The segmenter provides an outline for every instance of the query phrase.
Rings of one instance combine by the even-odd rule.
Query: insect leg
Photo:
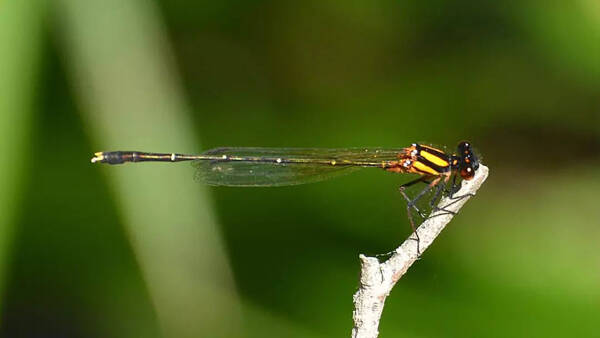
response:
[[[408,197],[404,191],[406,187],[412,185],[416,183],[425,181],[429,177],[423,177],[416,180],[412,181],[400,187],[400,191],[403,196],[407,202],[407,215],[412,229],[415,235],[417,243],[417,253],[420,257],[420,239],[414,221],[412,213],[412,209],[415,209],[424,220],[426,218],[415,205],[416,202],[439,183],[442,177],[437,177],[427,185],[427,187],[417,194],[412,200]]]
[[[429,203],[431,208],[434,210],[436,209],[436,205],[439,198],[441,198],[441,194],[443,190],[444,192],[448,182],[448,178],[446,178],[443,182],[438,184],[436,188],[436,190],[433,197],[430,201]]]
[[[413,208],[422,218],[426,218],[424,216],[416,205],[415,202],[431,188],[428,187],[423,191],[418,194],[415,198],[411,199],[405,192],[406,188],[418,183],[422,183],[431,184],[431,182],[428,182],[429,177],[423,176],[404,184],[399,187],[399,190],[403,197],[406,201],[409,208]]]

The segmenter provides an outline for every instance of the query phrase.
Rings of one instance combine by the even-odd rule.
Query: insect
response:
[[[228,147],[211,149],[201,154],[194,155],[171,153],[153,153],[134,151],[97,152],[91,160],[92,163],[120,164],[130,162],[171,162],[192,161],[197,170],[197,177],[206,184],[219,186],[260,187],[294,185],[319,181],[366,167],[378,168],[392,173],[410,173],[420,175],[416,179],[400,186],[400,191],[407,204],[408,219],[419,243],[419,239],[413,219],[412,211],[417,212],[424,220],[426,216],[417,206],[417,202],[432,190],[433,196],[429,203],[432,209],[445,190],[452,198],[460,198],[464,196],[453,196],[457,187],[457,175],[466,180],[472,179],[479,166],[479,161],[468,141],[459,142],[456,154],[448,154],[441,150],[430,146],[414,143],[407,147],[395,149],[371,148],[325,149],[297,148],[266,148]],[[409,197],[405,191],[408,187],[418,183],[425,183],[426,187],[413,197]],[[445,189],[453,178],[449,191]]]

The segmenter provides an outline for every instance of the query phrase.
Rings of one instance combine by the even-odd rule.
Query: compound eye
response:
[[[460,170],[460,174],[463,179],[468,180],[472,179],[474,177],[474,173],[475,173],[472,167],[470,166],[468,166]]]
[[[463,141],[461,142],[460,142],[457,148],[458,148],[458,153],[463,155],[467,155],[471,153],[471,146],[469,142],[467,141]]]

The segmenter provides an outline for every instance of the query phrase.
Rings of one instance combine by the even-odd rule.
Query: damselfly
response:
[[[319,181],[365,167],[379,168],[389,172],[419,174],[418,178],[401,186],[400,191],[407,202],[407,210],[410,224],[418,240],[418,236],[412,214],[413,209],[422,217],[427,218],[416,205],[417,201],[429,192],[434,191],[433,197],[429,203],[432,208],[445,190],[451,197],[456,189],[456,181],[457,175],[466,180],[472,179],[480,164],[469,142],[463,141],[458,144],[457,154],[448,154],[441,150],[430,146],[414,143],[408,147],[396,149],[370,148],[326,149],[294,148],[216,148],[197,155],[191,155],[172,153],[153,153],[134,151],[97,152],[91,160],[92,163],[122,164],[128,162],[171,162],[192,161],[197,170],[197,177],[208,185],[247,187],[261,187],[294,185]],[[428,185],[411,199],[405,192],[406,188],[417,183],[424,183]],[[445,189],[452,177],[452,182],[449,190]]]

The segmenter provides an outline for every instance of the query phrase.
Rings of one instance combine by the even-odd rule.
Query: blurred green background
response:
[[[473,142],[491,173],[482,189],[395,288],[387,301],[380,329],[381,337],[598,337],[597,321],[600,316],[600,210],[597,196],[600,184],[600,6],[595,0],[498,2],[460,1],[294,1],[33,0],[0,2],[0,296],[1,336],[12,337],[349,337],[353,296],[358,284],[358,254],[386,253],[396,247],[409,233],[404,204],[396,188],[408,178],[371,169],[318,184],[264,189],[208,188],[193,180],[193,168],[185,164],[143,164],[112,167],[89,164],[93,152],[103,150],[136,150],[193,153],[216,146],[330,147],[401,147],[416,141],[446,145],[451,151],[462,138]]]

